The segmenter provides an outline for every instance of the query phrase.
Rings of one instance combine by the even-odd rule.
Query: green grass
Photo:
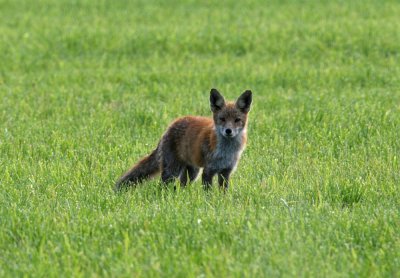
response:
[[[396,1],[255,1],[184,1],[34,1],[0,0],[0,276],[78,276],[151,277],[245,276],[250,277],[271,276],[400,277],[400,139],[400,4]],[[218,191],[203,192],[199,180],[184,190],[161,189],[156,179],[124,194],[114,194],[112,187],[118,176],[140,157],[152,150],[169,122],[177,117],[190,114],[209,115],[208,92],[215,86],[230,100],[248,88],[254,92],[254,105],[250,115],[248,145],[226,195]]]

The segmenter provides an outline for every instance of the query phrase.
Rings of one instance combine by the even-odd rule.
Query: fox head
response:
[[[233,138],[241,134],[245,130],[247,122],[247,117],[252,101],[252,92],[248,90],[241,94],[239,98],[234,102],[228,102],[226,103],[222,95],[215,89],[211,89],[210,94],[210,102],[211,110],[213,114],[214,123],[216,128],[216,132],[226,138]]]

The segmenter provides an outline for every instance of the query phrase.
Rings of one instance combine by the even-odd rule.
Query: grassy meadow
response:
[[[190,1],[0,0],[0,277],[7,277],[281,277],[400,277],[400,3],[396,1],[233,1]],[[209,90],[217,87],[227,99],[234,99],[247,88],[255,95],[248,128],[249,140],[227,195],[215,189],[204,193],[199,180],[185,189],[162,188],[156,178],[122,194],[115,194],[112,187],[117,178],[139,158],[152,150],[171,120],[182,115],[210,115]]]

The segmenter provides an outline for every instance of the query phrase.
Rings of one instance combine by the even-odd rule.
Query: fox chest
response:
[[[207,167],[211,168],[216,171],[220,171],[224,169],[234,169],[236,166],[240,158],[242,151],[242,149],[241,144],[225,144],[225,145],[217,147],[209,159]]]

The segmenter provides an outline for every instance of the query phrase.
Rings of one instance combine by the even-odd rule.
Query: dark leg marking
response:
[[[197,177],[199,173],[199,168],[188,165],[183,169],[183,170],[180,176],[180,182],[182,186],[185,186],[187,183],[189,178],[189,182],[193,182]]]
[[[212,183],[213,176],[217,173],[216,172],[210,169],[204,168],[203,171],[202,178],[202,182],[204,189],[209,189],[211,187]]]
[[[168,147],[164,147],[162,151],[162,168],[161,179],[163,183],[169,183],[173,181],[174,179],[178,178],[184,166],[175,156],[173,151],[169,148]]]
[[[229,185],[229,178],[232,171],[232,169],[224,169],[218,174],[218,178],[219,186],[225,189],[228,189]]]

